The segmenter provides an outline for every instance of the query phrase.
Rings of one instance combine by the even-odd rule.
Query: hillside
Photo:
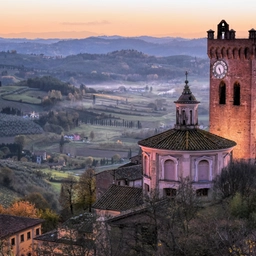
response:
[[[111,83],[130,82],[155,82],[166,81],[182,77],[187,69],[191,75],[203,77],[208,77],[209,69],[209,61],[205,58],[198,58],[185,55],[178,55],[166,57],[159,57],[147,55],[143,52],[139,52],[135,50],[121,50],[103,54],[90,54],[86,53],[68,56],[64,58],[47,58],[43,56],[1,52],[0,55],[0,68],[1,80],[4,85],[11,83],[16,79],[16,81],[38,76],[50,75],[77,86],[81,84]]]
[[[51,206],[53,209],[57,210],[59,206],[58,205],[58,201],[56,195],[54,191],[49,183],[45,181],[43,172],[39,170],[33,168],[33,165],[28,163],[28,164],[17,162],[10,161],[6,160],[0,160],[0,204],[7,206],[14,200],[21,198],[31,193],[35,193],[37,192],[41,194]]]
[[[11,115],[0,114],[0,137],[7,137],[19,135],[24,134],[24,135],[35,134],[40,134],[43,132],[42,128],[31,120],[27,119],[24,118],[19,116]]]
[[[132,49],[144,52],[145,54],[157,56],[187,55],[206,58],[206,38],[190,39],[166,37],[162,38],[149,37],[145,36],[137,37],[122,37],[118,36],[108,37],[92,37],[81,39],[58,40],[56,39],[43,40],[37,39],[38,40],[18,39],[8,39],[0,38],[0,47],[2,51],[14,51],[24,54],[43,54],[49,56],[62,56],[75,55],[80,53],[103,54],[118,50],[125,50]]]

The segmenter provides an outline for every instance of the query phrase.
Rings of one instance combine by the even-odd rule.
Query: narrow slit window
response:
[[[185,110],[182,111],[182,115],[183,121],[182,120],[184,126],[185,124],[186,126],[186,115]]]
[[[190,111],[190,125],[194,124],[193,123],[193,113],[191,109]]]
[[[240,105],[240,85],[239,83],[235,83],[234,86],[234,99],[233,104],[236,105]]]
[[[221,82],[219,88],[219,104],[226,104],[226,84],[223,82]]]

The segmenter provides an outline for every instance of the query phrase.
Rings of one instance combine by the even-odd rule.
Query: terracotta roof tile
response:
[[[93,205],[93,208],[97,209],[101,209],[119,211],[124,211],[138,206],[142,204],[143,202],[142,189],[133,187],[113,185],[115,184],[112,184],[103,196]]]
[[[237,144],[235,142],[216,135],[204,130],[198,129],[187,129],[183,130],[177,129],[171,129],[161,133],[145,139],[138,142],[139,145],[158,149],[176,150],[185,151],[192,151],[211,150],[215,150],[229,148],[233,147]]]
[[[131,181],[135,180],[142,179],[142,165],[140,164],[138,165],[133,165],[122,167],[120,167],[117,169],[115,171],[116,178],[117,180],[124,179]]]

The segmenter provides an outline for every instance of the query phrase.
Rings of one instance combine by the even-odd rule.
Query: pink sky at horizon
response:
[[[256,7],[256,1],[252,0],[246,0],[242,1],[236,0],[217,0],[213,1],[197,0],[192,1],[186,0],[173,1],[167,0],[160,0],[156,1],[150,0],[131,0],[127,1],[109,0],[102,1],[98,0],[91,1],[83,0],[54,0],[50,1],[46,0],[8,0],[1,4],[2,10],[0,18],[1,25],[0,32],[0,37],[19,38],[23,37],[30,38],[82,38],[90,36],[105,35],[109,36],[113,35],[128,36],[126,37],[147,35],[157,37],[174,36],[188,38],[193,38],[206,37],[206,31],[210,29],[216,30],[217,25],[223,18],[227,21],[232,29],[236,30],[237,37],[248,37],[248,31],[252,28],[256,28],[256,16],[253,14]]]

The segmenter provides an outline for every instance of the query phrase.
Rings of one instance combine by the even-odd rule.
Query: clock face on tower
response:
[[[223,60],[219,60],[217,61],[213,64],[213,66],[212,71],[214,75],[216,78],[221,79],[225,77],[227,73],[227,65]]]

